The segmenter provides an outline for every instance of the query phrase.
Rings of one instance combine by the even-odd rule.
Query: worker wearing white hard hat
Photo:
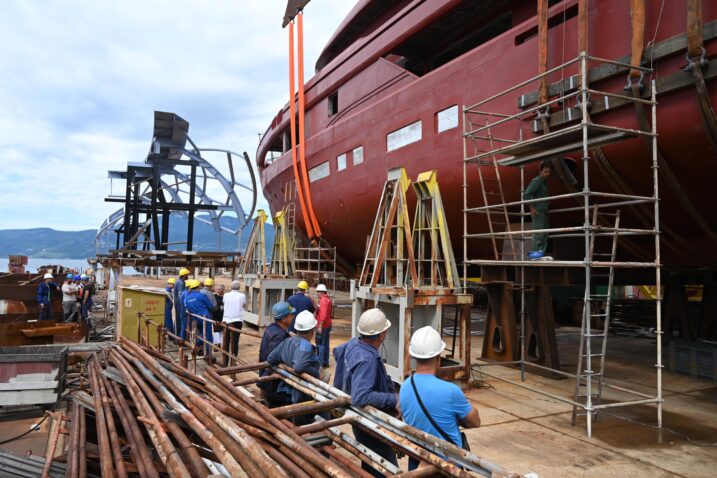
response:
[[[437,374],[440,367],[441,355],[446,346],[439,332],[431,326],[425,326],[415,331],[410,339],[409,352],[416,362],[416,371],[404,383],[401,388],[400,397],[404,421],[414,427],[463,448],[467,448],[467,442],[459,427],[476,428],[480,426],[480,417],[477,409],[470,404],[459,387],[452,383],[439,379]],[[409,458],[409,470],[415,469],[419,463],[415,460]]]
[[[353,404],[357,406],[372,406],[395,416],[400,416],[401,409],[394,385],[386,370],[379,351],[384,342],[391,323],[380,309],[374,308],[362,312],[357,325],[358,337],[333,350],[336,364],[334,386],[351,395]],[[396,455],[392,448],[357,426],[352,426],[354,435],[358,442],[366,446],[392,464],[397,465]],[[362,469],[375,476],[382,476],[379,471],[362,462]]]
[[[281,342],[269,355],[267,361],[272,365],[277,365],[281,363],[293,368],[297,374],[305,373],[320,379],[320,366],[316,348],[312,343],[317,322],[313,314],[307,311],[302,311],[296,316],[294,326],[297,334]],[[278,388],[279,392],[291,394],[292,403],[297,403],[308,401],[309,397],[296,389],[281,382]],[[304,425],[313,422],[315,413],[298,416],[294,419],[296,425]]]
[[[43,281],[39,284],[37,292],[37,298],[39,309],[39,320],[51,320],[52,316],[51,304],[53,291],[58,291],[58,285],[53,281],[54,277],[52,273],[47,272],[43,276]]]

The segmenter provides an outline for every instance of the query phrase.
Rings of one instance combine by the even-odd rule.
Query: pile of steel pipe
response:
[[[271,409],[243,385],[236,385],[236,374],[251,373],[266,367],[266,363],[234,366],[221,369],[207,368],[201,376],[174,364],[167,356],[122,338],[119,344],[92,355],[87,362],[88,390],[75,393],[68,412],[69,423],[66,455],[67,477],[83,477],[91,475],[130,477],[191,476],[204,478],[208,476],[291,477],[297,478],[371,476],[360,468],[363,461],[385,476],[516,476],[495,465],[412,428],[375,410],[353,407],[347,395],[311,377],[300,376],[283,367],[273,368],[273,374],[313,398],[307,402]],[[408,474],[406,467],[392,465],[359,443],[348,432],[348,424],[357,425],[383,440],[400,453],[421,460],[426,466]],[[291,418],[308,415],[314,422],[296,427]],[[258,377],[239,381],[248,386],[259,381]]]

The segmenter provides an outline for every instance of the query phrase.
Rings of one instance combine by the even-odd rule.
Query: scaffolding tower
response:
[[[518,355],[501,362],[488,362],[482,359],[476,364],[483,374],[567,403],[573,407],[573,425],[578,415],[585,415],[587,435],[591,437],[593,417],[602,409],[643,404],[657,404],[657,427],[662,427],[662,388],[660,238],[655,82],[650,69],[593,57],[582,51],[578,57],[475,104],[463,108],[464,142],[464,192],[463,278],[466,285],[469,267],[481,267],[481,278],[491,270],[502,269],[505,277],[513,277],[513,289],[519,294],[519,325],[514,318],[510,327],[519,327]],[[654,395],[612,385],[604,380],[604,374],[613,281],[617,269],[654,270],[656,289],[656,385]],[[526,293],[530,277],[540,276],[548,268],[563,269],[567,278],[569,270],[583,270],[585,287],[577,367],[574,373],[534,363],[526,358]],[[651,151],[652,191],[649,195],[631,195],[600,191],[591,188],[592,150],[600,146],[641,137]],[[581,155],[583,188],[539,199],[523,200],[526,166],[545,160],[559,161],[570,154]],[[612,68],[617,72],[639,72],[640,84],[647,78],[647,88],[639,95],[599,91],[589,85],[589,72],[591,67]],[[583,257],[557,258],[553,260],[527,260],[526,241],[533,233],[545,233],[552,239],[579,241]],[[603,112],[625,105],[634,105],[651,110],[651,130],[633,129],[594,122],[589,113]],[[561,217],[565,225],[582,215],[582,224],[531,230],[526,228],[527,206],[547,200],[559,203],[559,207],[550,211],[550,218]],[[543,374],[548,373],[575,379],[575,392],[572,398],[561,397],[525,383],[526,369]],[[569,76],[568,85],[547,101],[528,108],[514,97],[539,84],[545,85],[548,78]],[[631,227],[620,208],[639,205],[654,207],[654,224]],[[499,172],[519,168],[521,197],[516,201],[506,201]],[[648,257],[618,260],[618,247],[636,239],[649,243]],[[485,365],[511,365],[520,369],[520,382],[485,371]],[[556,112],[567,126],[550,131],[548,127],[551,111]],[[481,191],[476,193],[469,181],[469,170],[477,165]],[[612,396],[609,403],[602,402],[605,387],[632,399],[620,400]],[[607,285],[606,294],[595,294],[596,284]],[[524,134],[523,126],[532,122],[535,134]],[[483,205],[468,204],[477,198],[483,199]]]

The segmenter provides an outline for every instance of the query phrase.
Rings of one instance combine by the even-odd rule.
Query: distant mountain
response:
[[[60,231],[48,228],[37,228],[35,229],[16,229],[0,230],[0,258],[15,254],[34,257],[55,258],[82,259],[95,256],[97,252],[103,253],[116,247],[115,233],[107,234],[101,244],[102,250],[96,251],[94,241],[97,230],[67,231]],[[240,251],[245,249],[251,230],[251,222],[243,229],[240,241],[232,234],[226,232],[218,233],[211,226],[197,219],[207,219],[207,216],[199,216],[195,221],[193,249],[197,251]],[[181,242],[186,241],[187,217],[176,215],[170,219],[170,242]],[[270,255],[274,234],[273,226],[267,223],[265,229],[267,255]],[[237,229],[237,219],[228,217],[220,219],[223,225],[232,230]],[[173,250],[183,250],[187,247],[183,244],[176,244],[169,248]]]
[[[0,257],[6,257],[13,254],[47,258],[61,258],[80,259],[95,256],[95,249],[93,243],[96,234],[96,230],[68,231],[59,231],[48,228],[36,228],[34,229],[16,229],[0,230]]]

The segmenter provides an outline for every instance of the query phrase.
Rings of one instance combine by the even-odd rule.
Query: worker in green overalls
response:
[[[523,200],[531,200],[549,197],[547,181],[551,173],[551,167],[549,161],[545,160],[540,163],[538,176],[533,179],[528,186],[523,195]],[[529,204],[533,230],[540,230],[549,228],[548,214],[549,206],[549,200]],[[547,246],[548,233],[544,232],[532,233],[532,237],[531,252],[527,255],[531,259],[540,259],[544,257]]]

